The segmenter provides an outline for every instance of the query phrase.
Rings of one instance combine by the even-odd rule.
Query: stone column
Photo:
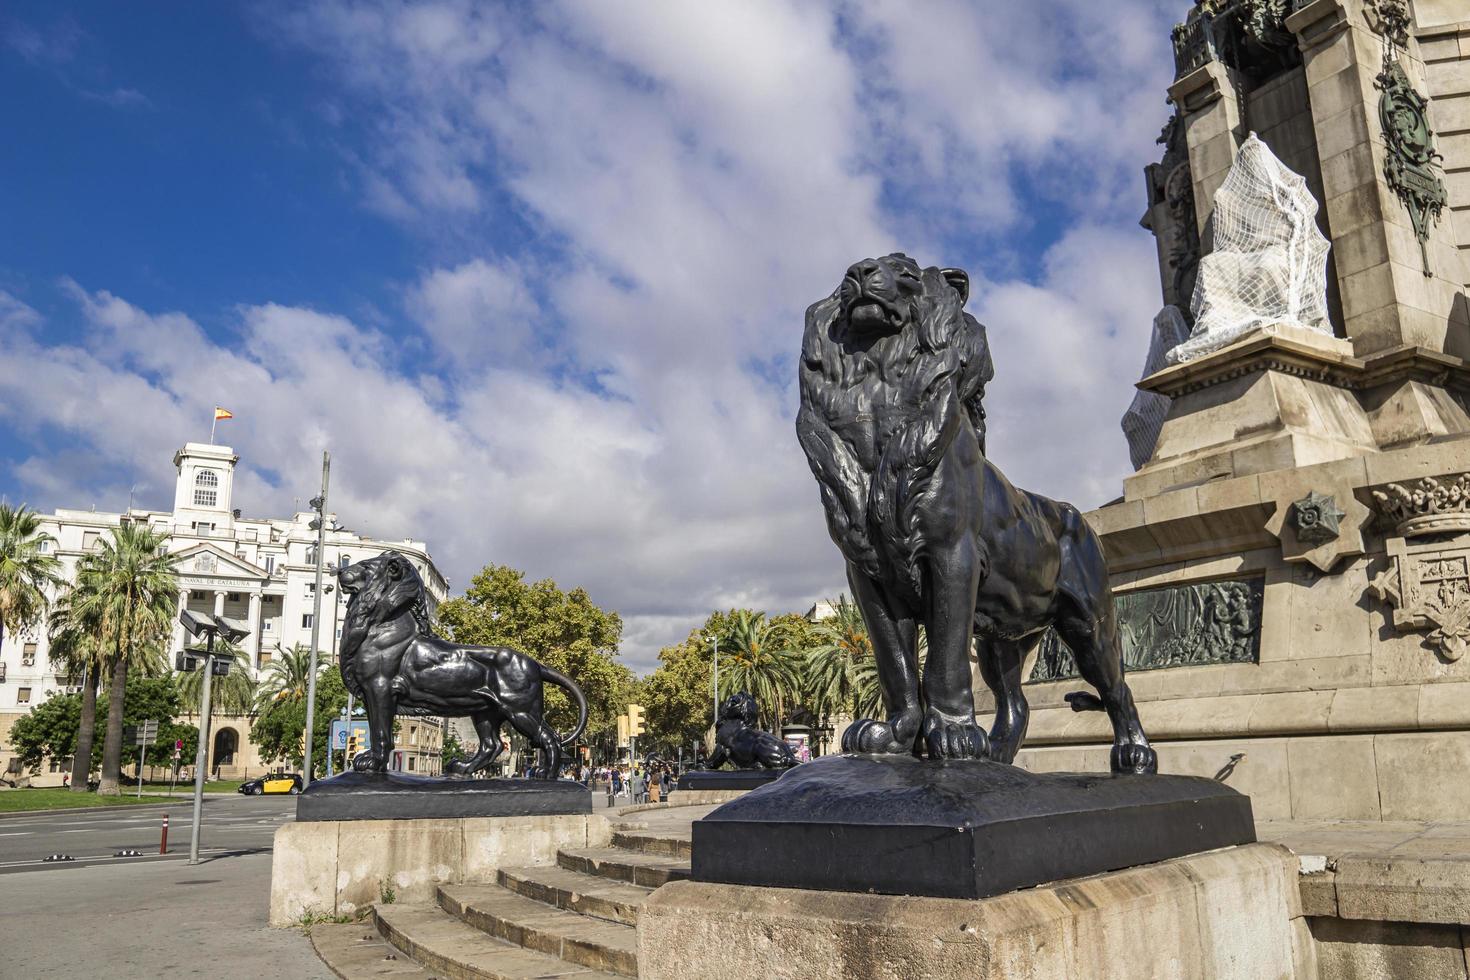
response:
[[[261,618],[261,606],[262,598],[260,592],[249,593],[249,608],[247,620],[247,626],[250,632],[246,647],[246,652],[253,671],[259,668],[259,662]]]
[[[1226,177],[1246,136],[1237,95],[1240,88],[1236,73],[1218,60],[1212,60],[1178,79],[1169,89],[1169,97],[1179,108],[1183,119],[1191,171],[1197,223],[1203,250],[1208,252],[1211,245],[1205,229],[1212,212],[1214,196]]]
[[[1428,226],[1428,274],[1409,212],[1384,176],[1387,145],[1379,115],[1381,93],[1374,83],[1384,68],[1384,41],[1374,30],[1362,0],[1315,0],[1285,20],[1301,47],[1322,174],[1324,195],[1341,293],[1345,331],[1360,358],[1408,344],[1461,357],[1470,356],[1470,316],[1462,290],[1466,279],[1448,211]],[[1423,96],[1428,92],[1425,69],[1413,38],[1399,52],[1399,61],[1412,86]]]
[[[214,595],[213,614],[221,617],[224,613],[224,606],[227,594],[225,591],[217,590],[212,594]]]
[[[181,651],[188,643],[190,638],[182,623],[176,615],[172,633],[173,639],[173,651]],[[183,588],[179,590],[178,603],[178,613],[184,612],[187,608],[190,592],[188,588]]]

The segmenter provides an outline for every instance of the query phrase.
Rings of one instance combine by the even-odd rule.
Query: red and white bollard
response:
[[[159,854],[163,855],[167,853],[167,847],[169,819],[167,813],[163,814],[160,848]]]

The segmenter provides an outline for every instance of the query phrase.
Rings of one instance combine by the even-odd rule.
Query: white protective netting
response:
[[[1129,447],[1131,462],[1136,471],[1151,459],[1164,419],[1173,399],[1155,392],[1138,390],[1121,423]],[[1141,378],[1147,377],[1166,366],[1166,355],[1190,336],[1190,327],[1181,310],[1171,304],[1163,307],[1154,319],[1151,339],[1146,360]]]
[[[1326,312],[1326,261],[1330,245],[1316,226],[1317,204],[1303,177],[1288,169],[1253,132],[1240,148],[1238,156],[1214,199],[1212,251],[1200,260],[1191,307],[1195,322],[1191,336],[1168,354],[1169,363],[1185,362],[1231,343],[1254,329],[1270,324],[1300,326],[1331,334]]]

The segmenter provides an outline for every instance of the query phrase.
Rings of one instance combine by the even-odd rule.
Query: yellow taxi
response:
[[[275,773],[242,783],[236,792],[245,795],[280,794],[298,795],[302,790],[302,780],[300,774],[288,773]]]

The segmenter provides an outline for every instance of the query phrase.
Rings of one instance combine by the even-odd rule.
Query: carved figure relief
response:
[[[1191,584],[1119,594],[1114,599],[1125,666],[1128,671],[1227,663],[1249,663],[1258,660],[1264,579],[1257,578],[1202,584]],[[1078,671],[1070,652],[1054,631],[1047,632],[1029,680],[1038,682],[1077,677]]]
[[[207,574],[212,574],[216,572],[218,568],[218,562],[216,556],[209,554],[200,554],[195,560],[193,569],[197,572]]]

